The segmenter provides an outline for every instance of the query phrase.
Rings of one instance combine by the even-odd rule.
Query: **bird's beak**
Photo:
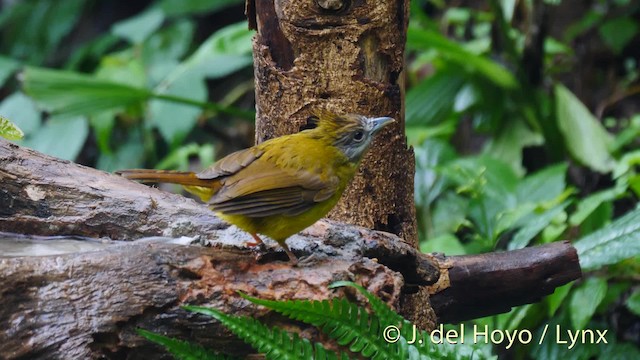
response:
[[[389,124],[390,124],[396,121],[393,118],[389,117],[380,117],[376,118],[369,118],[369,122],[371,125],[371,134],[375,134]]]

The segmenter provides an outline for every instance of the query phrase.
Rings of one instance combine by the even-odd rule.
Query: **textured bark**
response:
[[[339,113],[355,113],[371,116],[392,116],[398,121],[380,133],[362,162],[358,173],[338,204],[329,214],[329,218],[374,229],[393,233],[415,247],[418,241],[413,191],[415,162],[412,149],[408,148],[404,131],[404,51],[408,18],[409,0],[362,1],[358,0],[247,0],[246,11],[250,26],[258,31],[254,39],[254,61],[256,84],[256,141],[261,142],[271,138],[300,131],[307,125],[307,120],[315,109],[329,109]],[[428,293],[421,287],[414,293],[403,297],[402,314],[426,329],[434,320],[428,308]]]
[[[355,262],[335,259],[320,261],[309,267],[291,267],[285,262],[259,263],[250,251],[154,243],[125,242],[119,245],[102,246],[98,252],[91,250],[46,256],[0,257],[0,297],[3,305],[0,309],[0,358],[52,359],[124,358],[159,359],[166,352],[136,335],[135,330],[140,327],[171,336],[196,341],[208,348],[234,353],[247,353],[253,351],[235,338],[214,319],[182,310],[180,306],[190,304],[214,307],[230,314],[255,316],[272,325],[283,324],[285,320],[241,298],[236,291],[267,299],[302,299],[321,300],[352,293],[348,290],[329,290],[327,285],[337,280],[356,280],[393,306],[397,304],[403,282],[398,274],[370,260]],[[17,241],[0,235],[0,243]],[[302,331],[300,327],[289,323],[287,327]],[[306,329],[307,335],[318,335],[312,330]],[[55,239],[49,248],[56,251]],[[31,245],[43,242],[36,240]]]
[[[247,13],[250,23],[257,31],[254,41],[257,113],[256,138],[259,142],[275,137],[296,132],[305,127],[307,119],[314,109],[326,108],[341,113],[355,113],[372,116],[393,116],[398,122],[380,134],[360,167],[360,171],[338,205],[330,214],[330,218],[396,234],[415,247],[417,241],[413,192],[414,159],[412,150],[408,149],[404,132],[404,87],[403,82],[404,48],[408,18],[408,1],[291,0],[247,0]]]

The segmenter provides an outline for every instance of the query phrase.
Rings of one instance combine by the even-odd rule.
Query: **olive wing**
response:
[[[292,216],[297,215],[309,209],[318,203],[328,199],[336,193],[340,180],[334,175],[322,177],[318,174],[302,169],[281,168],[270,162],[258,158],[234,173],[222,179],[222,187],[211,199],[209,203],[214,210],[230,215],[243,215],[253,217],[264,217],[274,215],[283,215]]]

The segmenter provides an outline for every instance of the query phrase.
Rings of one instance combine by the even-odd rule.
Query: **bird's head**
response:
[[[316,131],[329,140],[352,162],[358,162],[366,152],[373,140],[376,134],[387,125],[395,121],[392,117],[367,117],[360,115],[353,114],[343,115],[338,115],[328,111],[321,111],[316,113],[316,117],[318,118]]]

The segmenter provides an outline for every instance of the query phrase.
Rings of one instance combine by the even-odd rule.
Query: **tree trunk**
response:
[[[339,113],[355,113],[371,116],[392,116],[398,121],[378,136],[361,165],[358,173],[338,204],[329,214],[329,218],[378,230],[394,233],[415,248],[418,242],[413,190],[415,163],[412,149],[408,148],[404,131],[404,52],[408,19],[409,0],[360,1],[340,0],[247,0],[247,14],[251,27],[258,31],[254,39],[254,60],[256,83],[256,141],[260,142],[274,137],[297,132],[303,129],[315,109],[329,109]],[[419,289],[417,293],[403,296],[403,314],[426,329],[436,322],[425,314],[430,314],[426,289]]]

